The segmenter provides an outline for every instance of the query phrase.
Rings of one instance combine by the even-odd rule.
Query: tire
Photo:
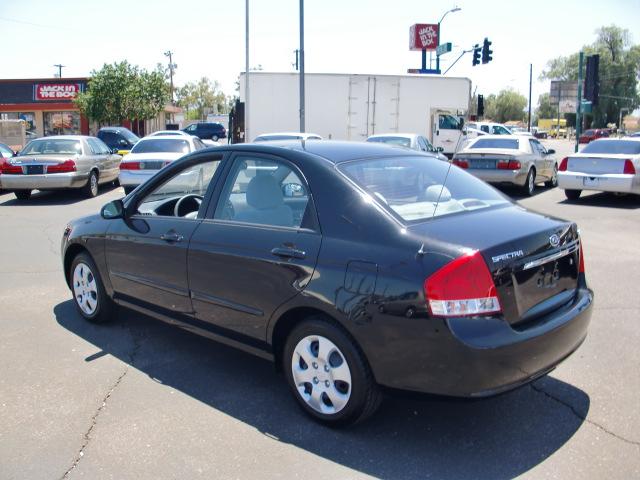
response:
[[[364,355],[347,334],[332,321],[324,316],[314,316],[305,320],[294,328],[287,338],[282,358],[284,371],[289,385],[295,398],[304,411],[318,422],[334,427],[351,425],[365,420],[377,410],[382,397],[367,361]]]
[[[113,307],[112,301],[107,295],[99,272],[95,264],[92,259],[87,253],[83,252],[78,254],[74,259],[68,273],[72,292],[76,308],[80,314],[88,321],[94,323],[104,323],[110,320]]]
[[[120,186],[119,178],[116,178],[116,179],[112,181],[112,185],[117,188],[118,187]]]
[[[535,181],[536,173],[534,168],[531,168],[526,178],[525,184],[523,187],[523,193],[527,196],[532,196],[535,190]]]
[[[135,186],[123,186],[123,187],[125,194],[126,195],[127,195],[132,192],[135,188]]]
[[[545,182],[545,186],[548,188],[555,188],[557,185],[557,176],[558,168],[557,164],[554,164],[553,172],[551,180]]]
[[[32,191],[30,190],[15,190],[14,193],[17,199],[21,201],[25,201],[30,199]]]
[[[581,190],[572,190],[568,189],[564,191],[566,198],[570,200],[578,200],[581,194]]]
[[[83,188],[83,192],[85,196],[89,198],[93,198],[97,196],[98,192],[98,174],[93,170],[89,173],[89,177],[87,183]]]
[[[215,141],[216,143],[219,139],[219,137],[218,136],[214,134],[213,136],[212,134],[211,140]]]

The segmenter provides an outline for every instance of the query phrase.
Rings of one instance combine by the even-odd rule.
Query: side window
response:
[[[206,146],[199,138],[194,138],[194,142],[195,150],[199,150],[202,149],[207,148],[207,144]]]
[[[109,148],[102,140],[96,138],[92,140],[98,145],[101,150],[101,153],[104,154],[110,154],[111,152],[111,150]]]
[[[427,151],[429,150],[423,138],[424,137],[418,136],[417,138],[417,142],[418,146],[421,151]]]
[[[114,133],[110,132],[102,132],[100,135],[101,139],[111,148],[115,148],[118,147],[117,137]]]
[[[0,157],[10,158],[13,156],[13,152],[11,149],[7,148],[3,145],[0,145]]]
[[[92,138],[87,138],[87,142],[89,146],[90,152],[93,155],[101,155],[102,153],[101,148],[99,144],[97,144],[96,140]]]
[[[233,168],[228,177],[214,216],[216,219],[263,225],[300,228],[309,200],[305,184],[294,170],[284,163],[248,157],[240,157],[235,160]]]
[[[185,127],[185,131],[192,133],[196,130],[196,124],[191,124],[193,125],[189,125],[186,129]]]
[[[543,146],[538,142],[534,140],[530,140],[530,145],[533,153],[541,156],[545,154],[546,152]]]
[[[486,125],[481,125],[480,128],[483,132],[488,133],[489,133],[489,127]]]
[[[161,216],[177,216],[191,218],[196,218],[206,192],[220,164],[220,160],[212,160],[184,168],[144,197],[138,204],[137,213],[142,215]]]

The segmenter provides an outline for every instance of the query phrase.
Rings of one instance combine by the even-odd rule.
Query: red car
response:
[[[600,138],[609,137],[609,132],[605,129],[589,129],[584,132],[579,138],[579,143],[583,144],[584,143],[588,143],[596,139]]]

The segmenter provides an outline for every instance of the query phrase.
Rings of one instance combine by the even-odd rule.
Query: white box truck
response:
[[[325,139],[364,141],[369,135],[385,133],[415,133],[425,135],[437,147],[441,147],[448,156],[452,155],[463,142],[462,131],[463,122],[468,113],[471,96],[471,79],[426,75],[329,74],[321,73],[306,73],[305,78],[305,131],[321,135]],[[245,138],[250,141],[260,134],[275,132],[294,132],[300,130],[299,113],[299,77],[297,73],[249,72],[249,102],[244,117],[246,124]],[[243,72],[240,76],[240,101],[245,102],[245,78]]]

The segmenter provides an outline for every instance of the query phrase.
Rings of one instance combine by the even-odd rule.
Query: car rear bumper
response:
[[[486,169],[475,169],[469,168],[467,171],[478,178],[488,183],[503,184],[514,184],[520,186],[524,186],[526,182],[527,172],[519,170],[508,170]]]
[[[640,194],[640,177],[632,174],[610,174],[598,175],[573,172],[558,172],[558,187],[562,189],[575,190],[590,190],[611,192],[630,193]]]
[[[442,320],[440,325],[423,325],[422,331],[409,328],[402,341],[399,332],[391,337],[390,350],[395,345],[406,344],[402,351],[379,351],[373,356],[369,355],[376,380],[382,385],[393,388],[433,394],[462,397],[482,397],[494,395],[523,385],[549,372],[576,350],[586,337],[593,301],[593,293],[585,287],[578,289],[575,299],[569,304],[537,321],[534,326],[520,330],[513,329],[503,318],[461,318]],[[414,321],[438,323],[437,319],[423,319]]]
[[[51,189],[80,188],[86,185],[89,174],[79,174],[75,173],[61,173],[37,175],[16,175],[6,174],[0,175],[0,188],[8,190],[38,189],[44,190]]]
[[[159,170],[121,170],[118,177],[121,186],[137,186],[143,183],[147,180],[155,175]]]

